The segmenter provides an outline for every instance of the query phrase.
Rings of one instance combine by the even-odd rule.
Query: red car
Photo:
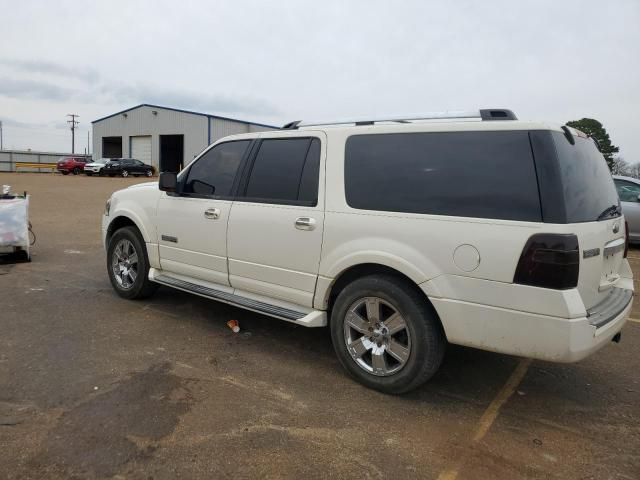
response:
[[[70,173],[77,175],[84,171],[84,166],[88,160],[83,157],[62,157],[57,163],[57,170],[64,175],[68,175]]]

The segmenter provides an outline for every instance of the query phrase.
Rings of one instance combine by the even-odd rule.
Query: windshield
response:
[[[552,135],[555,143],[568,223],[587,222],[601,220],[620,215],[619,200],[611,174],[604,158],[591,138],[575,137],[575,145],[571,145],[565,136],[559,132],[553,132]]]

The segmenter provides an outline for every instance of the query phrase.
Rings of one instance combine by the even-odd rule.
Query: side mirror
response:
[[[172,192],[170,193],[176,192],[177,188],[177,174],[174,172],[161,172],[159,178],[159,190],[167,192]]]

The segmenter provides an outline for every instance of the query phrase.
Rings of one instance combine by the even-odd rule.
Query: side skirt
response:
[[[198,283],[197,280],[189,281],[151,268],[149,274],[149,279],[157,283],[213,300],[222,302],[269,316],[308,327],[319,327],[327,325],[327,313],[319,310],[303,311],[270,303],[241,295],[235,290],[231,292]]]

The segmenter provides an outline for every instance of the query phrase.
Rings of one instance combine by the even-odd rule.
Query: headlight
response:
[[[105,215],[108,216],[109,216],[111,203],[111,198],[109,198],[106,203],[105,206]]]

